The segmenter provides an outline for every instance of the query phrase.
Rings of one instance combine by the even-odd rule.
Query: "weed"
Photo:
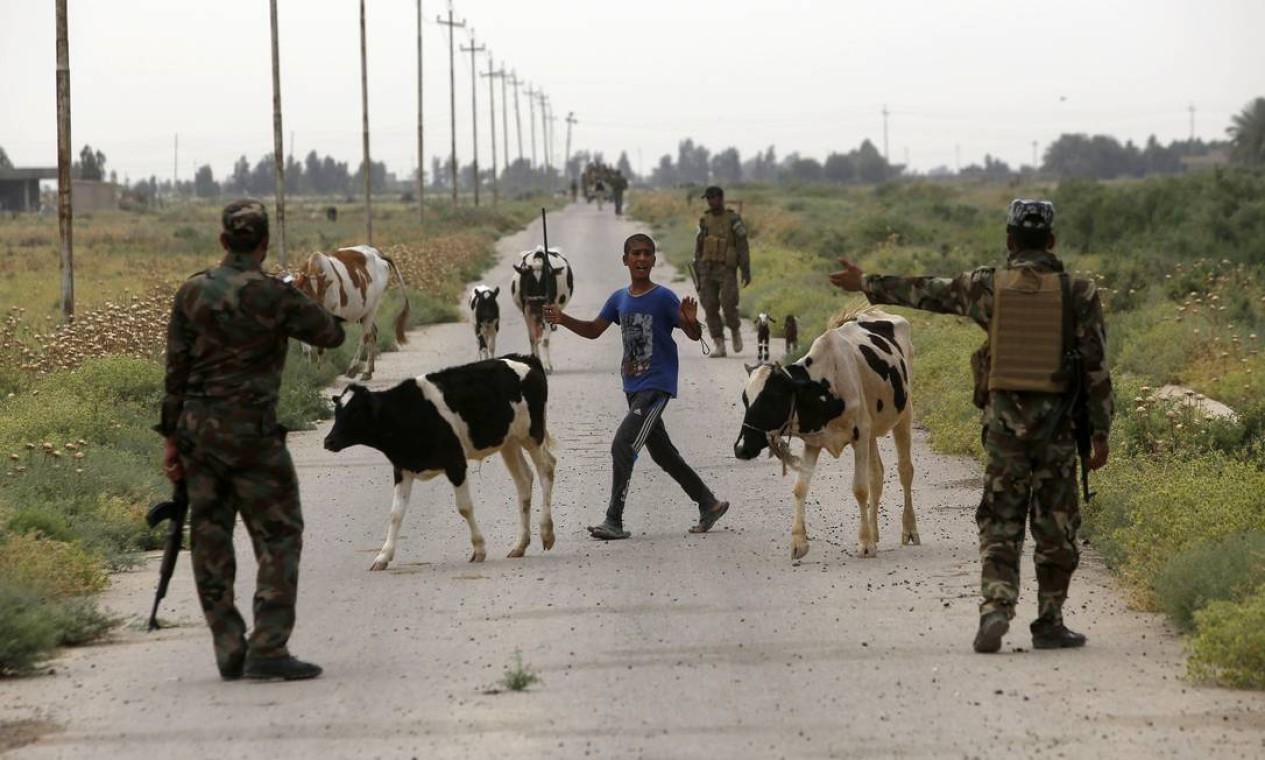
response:
[[[523,663],[520,650],[515,650],[513,663],[505,672],[501,682],[507,690],[516,692],[525,690],[534,684],[542,682],[541,678],[530,666]]]

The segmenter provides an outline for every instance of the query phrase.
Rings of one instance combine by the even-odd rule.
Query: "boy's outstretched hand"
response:
[[[678,312],[678,320],[682,329],[691,340],[697,340],[701,335],[701,327],[697,320],[698,302],[693,296],[685,296],[681,301]]]
[[[854,292],[861,290],[864,274],[862,270],[844,258],[838,258],[839,262],[843,268],[828,275],[831,284],[845,291]]]
[[[542,308],[542,316],[547,323],[553,325],[560,323],[562,315],[562,310],[557,304],[545,304]]]

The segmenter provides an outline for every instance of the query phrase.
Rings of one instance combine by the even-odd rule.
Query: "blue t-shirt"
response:
[[[680,300],[670,289],[657,284],[651,290],[639,296],[634,296],[625,288],[616,291],[610,296],[600,312],[600,317],[621,327],[623,346],[623,360],[621,366],[624,392],[632,392],[655,388],[676,397],[679,365],[677,347],[671,332],[678,324]]]

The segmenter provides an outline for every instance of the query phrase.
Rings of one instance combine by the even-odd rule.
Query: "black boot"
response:
[[[244,669],[244,677],[249,679],[272,680],[300,680],[314,678],[322,674],[322,668],[317,665],[301,661],[289,655],[279,657],[247,659]]]
[[[999,651],[1002,639],[1009,629],[1009,615],[1005,609],[995,609],[981,616],[979,627],[973,643],[974,651],[978,653],[994,653]]]
[[[1056,622],[1037,620],[1032,623],[1030,627],[1034,649],[1049,649],[1076,648],[1084,646],[1087,641],[1087,636],[1068,629],[1061,620]]]

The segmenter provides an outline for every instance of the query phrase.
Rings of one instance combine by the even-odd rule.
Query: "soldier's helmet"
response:
[[[1044,200],[1022,199],[1014,199],[1010,205],[1007,218],[1007,231],[1021,230],[1044,231],[1049,232],[1053,230],[1055,215],[1054,205],[1050,201]]]
[[[704,198],[717,197],[723,197],[724,193],[722,188],[718,186],[708,186],[701,197]]]

